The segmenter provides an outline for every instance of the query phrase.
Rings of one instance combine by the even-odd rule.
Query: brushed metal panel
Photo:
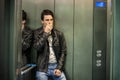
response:
[[[92,80],[92,52],[93,36],[93,0],[75,0],[75,10],[74,25],[74,79],[72,80]]]
[[[73,52],[74,54],[73,49],[73,15],[74,17],[73,11],[74,7],[73,4],[74,6],[73,0],[55,0],[55,7],[56,21],[56,28],[60,30],[64,33],[66,39],[67,45],[67,52],[66,67],[65,65],[66,69],[66,73],[68,80],[73,80]]]
[[[120,74],[119,76],[120,72],[120,64],[119,66],[120,60],[120,30],[119,32],[120,28],[120,4],[119,6],[120,0],[113,0],[113,27],[114,25],[113,32],[114,30],[113,36],[114,40],[113,38],[113,58],[112,56],[113,60],[113,80],[119,80],[120,78]]]

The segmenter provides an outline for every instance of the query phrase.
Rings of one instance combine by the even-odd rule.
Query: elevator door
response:
[[[66,65],[66,69],[68,76],[69,79],[67,80],[92,80],[92,48],[93,30],[93,2],[92,0],[86,1],[88,0],[60,0],[55,2],[55,12],[57,16],[57,24],[58,28],[60,28],[65,34],[68,47],[67,60]],[[60,26],[62,27],[59,27]]]
[[[94,1],[92,0],[23,0],[22,3],[22,9],[23,9],[28,13],[29,19],[29,26],[33,29],[39,28],[41,26],[40,21],[40,14],[43,9],[48,9],[52,10],[55,14],[56,21],[56,25],[55,27],[64,33],[66,39],[67,45],[67,56],[65,68],[66,68],[66,75],[68,79],[69,80],[99,80],[99,75],[103,75],[101,74],[103,73],[99,74],[98,72],[97,77],[97,78],[93,76],[95,74],[94,70],[97,71],[97,69],[93,69],[96,67],[96,63],[94,65],[94,62],[96,62],[95,55],[97,53],[94,53],[95,45],[96,44],[95,40],[97,40],[95,36],[95,31],[99,29],[99,27],[96,27],[95,29],[94,22],[94,18],[95,20],[93,13],[94,15]],[[105,80],[105,78],[101,80]],[[98,44],[99,42],[99,41],[97,42]],[[102,41],[101,43],[103,44]],[[28,4],[29,2],[29,6]],[[102,29],[101,27],[100,29]]]

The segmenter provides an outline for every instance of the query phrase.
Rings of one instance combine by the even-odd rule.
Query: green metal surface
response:
[[[120,4],[119,6],[120,0],[113,0],[113,10],[114,14],[113,12],[114,18],[114,30],[113,28],[114,32],[113,35],[114,33],[114,40],[113,44],[114,46],[113,51],[114,49],[114,53],[113,56],[114,54],[113,59],[113,80],[120,80],[120,63],[119,65],[120,61],[120,30],[119,32],[120,28]]]
[[[0,65],[1,70],[0,73],[1,79],[5,80],[6,78],[7,80],[9,76],[8,71],[9,70],[7,66],[9,66],[8,60],[8,56],[6,55],[9,55],[8,52],[9,49],[8,48],[7,42],[9,45],[9,41],[8,41],[4,39],[8,39],[7,36],[8,38],[8,34],[6,32],[10,30],[8,30],[9,28],[5,26],[5,24],[6,22],[7,24],[7,20],[5,23],[5,17],[6,16],[5,11],[5,4],[6,6],[5,0],[1,0],[0,3],[0,9],[1,13],[0,20],[1,23],[0,24],[1,29],[0,30],[0,38],[1,36],[0,43],[0,63],[1,67]],[[8,28],[6,31],[5,28]],[[8,76],[8,77],[5,77],[5,75]]]
[[[16,22],[14,22],[17,15],[16,16],[14,12],[15,10],[15,6],[16,4],[14,0],[3,0],[1,1],[2,3],[1,2],[2,7],[1,5],[2,11],[1,9],[2,13],[2,25],[0,31],[2,36],[0,42],[0,59],[2,59],[0,63],[1,69],[0,76],[2,80],[14,80],[16,79],[15,72],[15,59],[17,52],[17,47],[19,47],[15,44],[17,44],[17,40],[16,38],[17,34],[18,34],[20,33],[16,31],[18,30],[14,30],[17,29],[17,26],[13,24]],[[2,52],[1,50],[2,48]]]
[[[74,4],[73,0],[56,0],[55,3],[55,8],[56,22],[56,28],[63,32],[65,36],[67,44],[67,51],[66,66],[66,73],[68,80],[74,80],[73,77],[73,60],[74,62],[73,57],[74,57],[73,44],[74,43],[73,41],[74,39],[73,40],[74,35],[73,32],[74,28],[73,30],[74,25],[73,27],[74,21]]]
[[[92,44],[93,40],[93,0],[75,0],[75,12],[74,17],[75,15],[74,20],[74,63],[73,66],[74,64],[73,68],[74,70],[73,74],[74,72],[73,80],[92,80],[92,46],[93,42]]]

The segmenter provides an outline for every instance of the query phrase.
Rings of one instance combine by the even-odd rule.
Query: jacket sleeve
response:
[[[22,34],[22,50],[24,51],[28,49],[28,47],[29,49],[32,43],[32,41],[33,35],[32,30],[28,30],[30,31],[24,31]]]
[[[61,54],[59,60],[58,59],[58,64],[57,69],[63,70],[65,62],[67,49],[66,44],[65,38],[63,34],[64,33],[61,33],[60,38],[60,47],[61,45],[60,52]]]
[[[44,46],[49,35],[50,34],[43,32],[45,31],[42,32],[38,30],[35,30],[34,33],[34,41],[33,46],[38,52],[43,46],[44,48]]]

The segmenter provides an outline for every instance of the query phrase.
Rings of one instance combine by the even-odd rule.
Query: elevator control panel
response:
[[[107,62],[107,56],[106,58],[107,50],[107,45],[106,47],[107,43],[107,6],[108,8],[107,4],[107,0],[92,0],[94,1],[93,10],[93,15],[94,13],[93,18],[93,26],[94,30],[93,31],[94,36],[93,37],[93,71],[92,80],[106,80],[106,76],[107,66],[105,65],[109,64]]]

